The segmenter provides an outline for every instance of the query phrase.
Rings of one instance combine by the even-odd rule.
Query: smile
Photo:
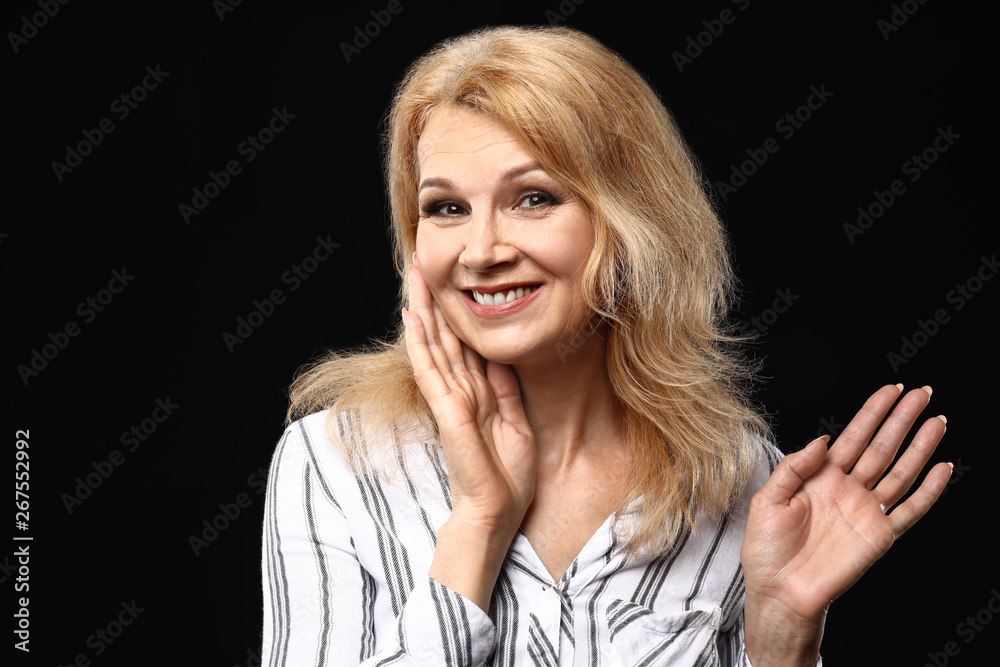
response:
[[[520,287],[504,291],[499,291],[495,293],[484,293],[472,291],[473,298],[477,303],[487,306],[497,306],[506,304],[522,298],[530,294],[534,291],[535,287]]]

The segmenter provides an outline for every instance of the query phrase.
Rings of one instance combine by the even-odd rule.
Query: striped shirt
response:
[[[654,557],[630,558],[622,548],[630,514],[609,517],[556,583],[521,532],[516,535],[497,579],[488,615],[469,600],[426,576],[433,557],[437,531],[450,515],[450,499],[444,459],[434,439],[402,446],[387,482],[363,461],[355,461],[355,472],[326,434],[327,410],[294,422],[279,440],[271,465],[265,507],[263,554],[264,615],[262,665],[296,667],[345,665],[500,666],[749,666],[743,643],[744,581],[739,558],[750,497],[761,486],[782,456],[777,448],[766,444],[751,482],[729,514],[685,530],[668,551]],[[335,422],[339,432],[354,427],[343,413]]]

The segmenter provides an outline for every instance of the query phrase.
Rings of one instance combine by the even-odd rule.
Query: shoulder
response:
[[[744,484],[730,506],[729,516],[742,527],[744,526],[752,498],[763,486],[785,455],[772,441],[756,434],[748,434],[751,444],[752,457],[748,461],[748,469]]]
[[[276,447],[275,457],[294,458],[301,458],[305,456],[315,460],[317,452],[325,452],[337,449],[336,442],[328,430],[330,423],[330,410],[323,410],[298,419],[287,426]]]
[[[746,463],[748,469],[744,483],[726,511],[720,514],[708,513],[696,518],[691,539],[694,544],[701,544],[706,549],[717,549],[731,552],[738,561],[738,553],[742,542],[751,501],[754,495],[760,490],[784,456],[780,449],[771,441],[756,434],[747,433],[746,437],[750,439],[752,455]]]
[[[300,463],[311,468],[322,477],[328,477],[340,471],[348,471],[358,468],[367,468],[364,453],[385,449],[385,443],[374,443],[356,415],[346,412],[333,413],[328,409],[316,412],[301,418],[288,425],[277,445],[274,457],[284,463]]]
[[[332,498],[334,494],[332,489],[345,487],[354,476],[349,450],[343,446],[347,428],[341,415],[334,415],[328,410],[322,410],[299,419],[289,424],[276,445],[270,468],[270,475],[278,489],[300,488],[304,485],[315,486]]]
[[[431,483],[436,497],[441,495],[442,483],[446,477],[443,460],[436,439],[419,432],[408,431],[402,436],[399,431],[379,432],[356,413],[321,410],[289,424],[277,445],[272,464],[272,475],[281,472],[287,478],[290,469],[297,470],[300,477],[310,475],[314,484],[329,491],[332,497],[349,497],[370,486],[381,495],[394,486],[411,494],[417,488]]]
[[[383,425],[365,417],[357,411],[340,411],[335,413],[328,409],[308,415],[289,424],[281,440],[288,440],[295,446],[301,447],[318,455],[340,452],[345,463],[360,470],[384,467],[396,459],[397,451],[410,449],[429,441],[436,443],[436,439],[413,425],[407,427]]]
[[[752,442],[755,456],[747,486],[744,490],[744,495],[748,492],[752,495],[763,486],[785,455],[774,443],[767,439],[757,435],[748,435]]]

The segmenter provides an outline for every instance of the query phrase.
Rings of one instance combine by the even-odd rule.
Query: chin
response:
[[[499,351],[494,354],[485,354],[481,352],[480,353],[484,360],[507,365],[515,366],[525,363],[526,360],[524,356],[510,351]]]
[[[516,366],[533,363],[546,362],[548,357],[558,360],[555,345],[548,345],[544,343],[537,345],[527,345],[521,340],[516,344],[491,344],[472,346],[483,359],[506,365]]]

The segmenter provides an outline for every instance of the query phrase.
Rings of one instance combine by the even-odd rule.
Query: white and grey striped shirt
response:
[[[325,433],[326,410],[306,417],[289,426],[277,446],[271,466],[265,509],[263,559],[264,615],[262,665],[298,667],[343,665],[502,666],[749,666],[743,644],[744,583],[739,557],[749,500],[782,456],[771,444],[762,447],[761,462],[747,490],[728,515],[685,531],[668,553],[644,559],[627,559],[611,516],[586,545],[559,581],[555,583],[523,534],[518,532],[497,580],[488,615],[469,600],[428,578],[437,532],[451,512],[444,459],[433,440],[404,446],[389,484],[362,464],[355,475]],[[339,414],[337,424],[344,428],[348,417]],[[627,529],[628,514],[617,523]]]

